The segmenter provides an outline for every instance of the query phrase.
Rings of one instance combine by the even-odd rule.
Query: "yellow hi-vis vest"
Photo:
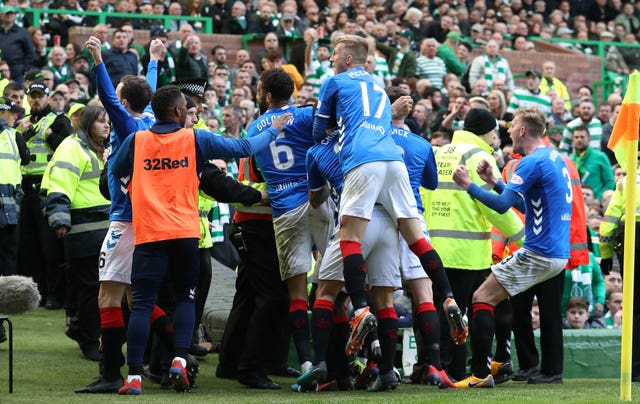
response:
[[[5,128],[0,134],[0,225],[14,225],[18,223],[19,210],[22,193],[20,186],[22,180],[20,165],[21,160],[17,144],[15,140],[15,130],[12,128]]]
[[[33,125],[36,134],[26,141],[31,154],[31,162],[26,166],[22,166],[22,173],[26,176],[30,176],[43,175],[48,162],[52,159],[53,152],[46,142],[46,133],[58,116],[52,112],[45,116]]]
[[[476,168],[482,160],[486,160],[492,165],[494,174],[499,173],[491,148],[485,141],[471,132],[461,130],[454,132],[451,144],[442,146],[436,151],[435,156],[438,172],[438,185],[436,190],[427,192],[423,200],[425,209],[424,214],[432,244],[439,254],[445,267],[469,270],[477,270],[488,269],[492,263],[492,255],[491,236],[492,224],[513,241],[521,245],[524,237],[524,224],[511,209],[503,214],[499,214],[475,199],[453,181],[452,174],[459,165],[465,165],[473,182],[486,189],[488,185],[477,175]]]

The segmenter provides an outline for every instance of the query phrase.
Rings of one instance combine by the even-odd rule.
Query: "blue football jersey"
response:
[[[267,185],[274,218],[299,206],[308,200],[307,185],[307,176],[305,164],[307,150],[314,144],[312,136],[313,120],[313,109],[308,107],[300,108],[286,107],[270,109],[250,125],[247,136],[249,138],[255,136],[265,129],[270,127],[273,120],[283,113],[291,112],[293,116],[275,140],[270,143],[268,147],[255,154],[256,162],[261,171]]]
[[[570,258],[570,230],[572,194],[572,184],[568,169],[559,153],[551,148],[542,146],[523,158],[505,187],[523,196],[525,203],[525,210],[526,218],[524,247],[548,258]]]
[[[404,160],[409,176],[410,183],[416,199],[418,211],[421,215],[424,210],[419,191],[420,186],[433,190],[437,187],[438,179],[435,157],[430,143],[423,138],[402,127],[392,125],[389,132],[396,144],[402,152]]]
[[[337,207],[339,202],[339,197],[341,193],[343,180],[342,170],[338,155],[339,149],[337,131],[334,133],[313,146],[307,151],[306,164],[308,179],[308,191],[315,190],[322,188],[328,181],[330,188],[330,194]]]
[[[399,150],[388,133],[391,122],[391,108],[389,99],[383,88],[376,83],[372,76],[361,68],[356,68],[327,79],[321,88],[320,101],[317,115],[324,118],[335,119],[340,133],[339,141],[340,149],[340,157],[343,173],[347,173],[352,169],[365,163],[376,161],[403,161]]]

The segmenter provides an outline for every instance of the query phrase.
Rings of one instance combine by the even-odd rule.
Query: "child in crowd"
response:
[[[568,300],[567,304],[566,315],[563,321],[563,329],[576,329],[599,328],[605,328],[603,323],[599,318],[589,323],[589,301],[583,296],[574,296]]]
[[[618,287],[618,288],[607,289],[606,298],[605,304],[608,310],[604,317],[606,328],[620,328],[622,324],[622,306],[623,296],[622,289]]]

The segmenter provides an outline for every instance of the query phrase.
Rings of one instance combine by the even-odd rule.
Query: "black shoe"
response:
[[[526,369],[522,369],[513,376],[512,380],[515,381],[528,381],[528,379],[535,375],[539,373],[539,368],[537,367],[531,367],[533,368]]]
[[[198,344],[194,344],[192,343],[189,349],[189,354],[200,358],[205,356],[209,353],[208,349]]]
[[[102,394],[117,393],[119,388],[123,386],[123,380],[119,379],[114,381],[108,381],[102,378],[101,378],[86,386],[78,388],[73,392],[78,393]]]
[[[563,379],[562,374],[548,375],[549,374],[538,373],[537,375],[531,376],[528,380],[528,384],[559,384],[563,383]]]
[[[102,357],[99,347],[99,343],[95,342],[90,342],[85,344],[81,344],[80,347],[84,358],[92,361],[99,362]]]
[[[228,379],[237,379],[238,375],[235,369],[229,369],[225,367],[218,365],[216,369],[216,376],[217,378]]]
[[[62,308],[63,306],[61,302],[55,297],[49,296],[51,297],[47,297],[45,305],[45,309],[50,310],[58,310]]]
[[[274,382],[267,377],[260,374],[254,373],[253,372],[239,377],[238,380],[240,383],[250,388],[259,389],[279,390],[281,387],[280,385]]]

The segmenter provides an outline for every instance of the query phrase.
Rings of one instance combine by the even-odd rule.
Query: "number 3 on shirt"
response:
[[[568,189],[568,193],[565,194],[565,199],[567,203],[571,204],[572,202],[572,191],[573,193],[571,178],[568,170],[565,166],[562,170],[563,177],[566,178],[567,182]]]
[[[363,110],[363,116],[367,117],[371,116],[371,109],[368,90],[367,83],[362,81],[360,83],[362,100]],[[380,119],[384,111],[385,103],[385,91],[378,85],[374,83],[373,88],[374,92],[382,93],[378,100],[378,104],[374,116],[375,118]]]
[[[290,168],[294,165],[294,156],[293,151],[290,146],[282,144],[278,145],[278,140],[285,139],[285,134],[281,131],[274,141],[272,141],[269,145],[271,153],[275,168],[279,170],[286,170]]]

